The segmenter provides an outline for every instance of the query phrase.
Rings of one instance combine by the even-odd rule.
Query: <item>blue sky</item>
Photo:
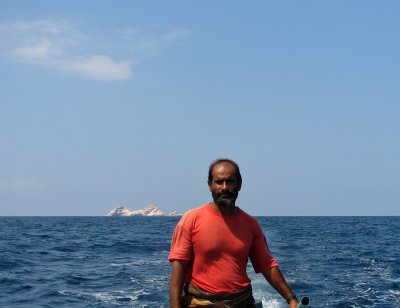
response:
[[[398,1],[48,1],[0,1],[0,215],[103,215],[118,204],[137,210],[153,203],[166,212],[177,210],[182,212],[210,201],[206,180],[208,166],[214,158],[229,157],[240,163],[244,182],[237,204],[253,215],[400,215],[400,90],[399,84],[400,60],[400,5]]]

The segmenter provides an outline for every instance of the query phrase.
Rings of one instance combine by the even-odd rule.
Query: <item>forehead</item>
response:
[[[231,163],[227,162],[223,162],[218,164],[217,164],[213,167],[212,174],[213,178],[227,178],[234,177],[236,176],[235,172],[236,172],[235,168]]]

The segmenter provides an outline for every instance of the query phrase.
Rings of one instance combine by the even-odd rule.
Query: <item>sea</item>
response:
[[[0,307],[168,307],[168,287],[170,266],[167,260],[172,234],[179,217],[0,217]],[[256,217],[264,230],[269,246],[290,286],[299,297],[306,296],[310,298],[310,307],[400,307],[400,217]],[[249,262],[248,271],[252,282],[255,297],[263,302],[263,307],[288,307],[284,300],[279,296],[260,274],[255,274]]]

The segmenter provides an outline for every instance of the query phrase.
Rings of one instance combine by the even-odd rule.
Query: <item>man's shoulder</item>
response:
[[[190,210],[185,213],[182,217],[180,221],[181,224],[186,222],[194,220],[198,217],[202,216],[207,210],[207,208],[208,204],[204,204],[200,206]]]
[[[191,209],[184,214],[183,216],[191,216],[196,215],[203,212],[207,210],[207,208],[208,204],[204,204],[195,208]]]
[[[258,220],[253,216],[246,212],[240,208],[239,207],[241,217],[246,220],[250,222],[258,224]]]

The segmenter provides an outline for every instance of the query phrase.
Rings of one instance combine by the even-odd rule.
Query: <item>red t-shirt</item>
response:
[[[235,292],[249,285],[251,281],[248,277],[246,270],[248,259],[250,258],[256,273],[262,272],[277,265],[276,261],[270,253],[262,230],[256,219],[241,210],[235,216],[224,217],[213,209],[210,204],[206,204],[185,214],[178,223],[173,236],[169,258],[170,262],[177,260],[187,260],[191,262],[186,281],[192,283],[206,291],[216,294]]]

